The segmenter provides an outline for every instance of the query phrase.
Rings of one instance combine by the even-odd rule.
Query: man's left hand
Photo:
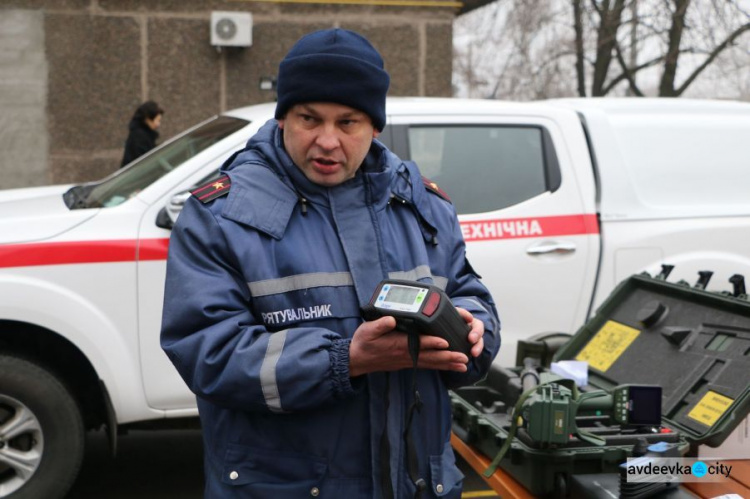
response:
[[[481,353],[484,347],[483,337],[485,328],[483,322],[474,318],[470,312],[460,307],[455,307],[461,317],[472,327],[468,335],[468,341],[473,345],[471,349],[471,355],[474,357],[478,357]]]

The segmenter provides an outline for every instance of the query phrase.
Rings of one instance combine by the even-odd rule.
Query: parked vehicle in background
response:
[[[622,278],[641,271],[658,272],[662,262],[676,265],[672,278],[696,281],[699,270],[715,271],[709,289],[729,289],[726,280],[735,273],[750,275],[750,206],[747,138],[750,134],[750,104],[678,100],[622,99],[561,100],[522,104],[493,101],[400,98],[387,101],[388,125],[379,138],[402,158],[415,160],[427,176],[450,195],[458,212],[470,260],[495,297],[503,324],[500,363],[512,363],[517,339],[542,332],[574,332]],[[273,103],[235,110],[205,121],[100,182],[73,185],[0,191],[0,497],[30,498],[62,496],[74,480],[82,458],[85,431],[106,425],[114,445],[118,428],[167,426],[197,413],[194,399],[158,345],[168,242],[171,228],[191,188],[213,179],[223,161],[273,115]]]

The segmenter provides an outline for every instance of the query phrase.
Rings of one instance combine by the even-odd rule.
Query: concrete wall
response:
[[[40,11],[6,10],[0,16],[0,187],[8,188],[41,185],[47,184],[48,143],[47,121],[45,112],[47,89],[47,62],[45,56],[44,16]]]
[[[275,99],[273,93],[259,89],[259,77],[276,75],[278,62],[298,38],[312,30],[334,26],[356,30],[368,37],[383,55],[392,80],[390,95],[450,96],[451,92],[451,60],[453,7],[399,7],[206,0],[5,0],[0,8],[0,54],[19,54],[15,57],[0,56],[0,187],[90,181],[111,173],[119,166],[128,122],[135,108],[145,100],[154,99],[166,110],[161,131],[161,141],[198,122],[227,109]],[[248,11],[253,13],[253,47],[218,51],[210,45],[210,14],[212,10]]]

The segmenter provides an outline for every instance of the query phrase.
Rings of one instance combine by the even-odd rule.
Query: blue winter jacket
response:
[[[469,265],[455,211],[449,202],[425,188],[416,166],[404,163],[376,140],[357,176],[331,189],[309,182],[283,149],[281,132],[273,119],[249,141],[246,148],[224,169],[232,181],[228,194],[204,204],[193,196],[186,202],[170,240],[161,344],[197,399],[204,436],[207,497],[285,498],[290,497],[353,498],[384,497],[382,479],[388,466],[395,498],[414,497],[415,489],[408,472],[404,439],[405,413],[412,400],[412,370],[349,377],[349,344],[354,331],[363,321],[360,308],[368,302],[377,284],[386,277],[415,280],[440,285],[456,305],[465,308],[485,324],[484,351],[469,363],[467,374],[419,369],[416,380],[424,405],[412,425],[420,475],[428,483],[423,497],[460,497],[462,480],[450,445],[451,417],[448,388],[476,382],[484,376],[499,348],[499,323],[492,298]],[[390,451],[383,461],[381,435],[386,432]]]

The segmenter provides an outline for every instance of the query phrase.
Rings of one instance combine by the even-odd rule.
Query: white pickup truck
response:
[[[640,271],[658,272],[662,262],[676,265],[671,278],[695,281],[700,270],[715,271],[709,289],[731,289],[726,281],[734,273],[750,275],[750,104],[660,99],[564,100],[524,104],[446,99],[391,99],[387,103],[388,125],[380,139],[404,159],[411,159],[452,198],[459,215],[470,259],[495,297],[503,324],[500,363],[512,362],[516,339],[542,332],[574,332],[621,279]],[[273,115],[273,103],[234,110],[198,125],[107,178],[90,184],[10,190],[0,193],[0,498],[61,497],[75,478],[83,454],[85,430],[106,426],[114,444],[118,428],[169,425],[197,414],[195,400],[158,346],[167,250],[171,226],[190,189],[215,175],[221,163]]]

